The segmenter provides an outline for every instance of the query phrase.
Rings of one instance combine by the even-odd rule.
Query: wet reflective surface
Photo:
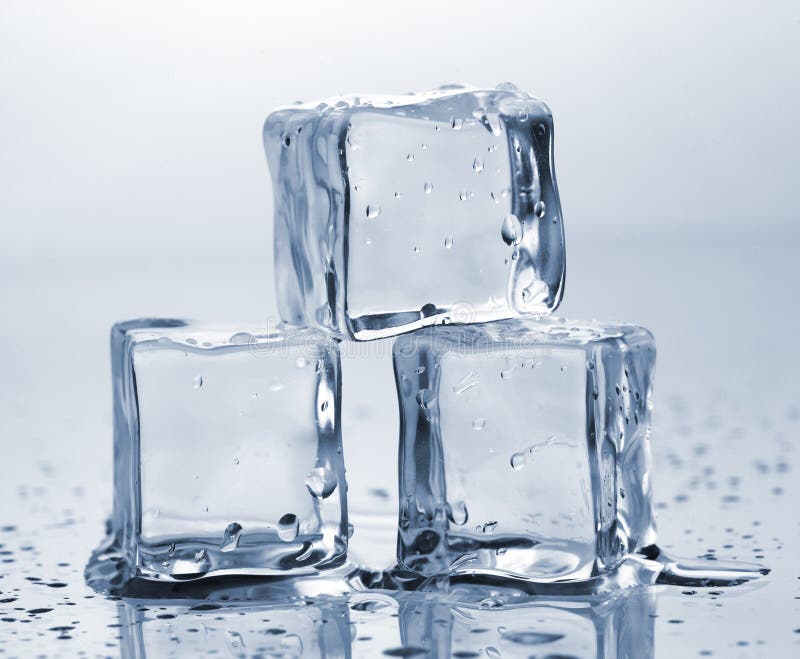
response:
[[[164,656],[216,651],[215,656],[298,656],[301,643],[303,656],[402,656],[511,657],[547,656],[608,657],[791,657],[800,652],[800,582],[797,564],[800,542],[795,503],[799,494],[797,445],[800,417],[796,380],[799,359],[795,343],[800,317],[792,307],[791,289],[800,272],[792,243],[754,250],[749,247],[686,248],[681,242],[595,248],[571,238],[571,266],[564,315],[630,320],[652,328],[659,347],[653,410],[654,495],[660,546],[673,555],[755,561],[773,569],[766,579],[733,588],[687,588],[664,586],[628,592],[606,599],[580,598],[568,602],[534,597],[514,605],[462,594],[359,593],[343,599],[330,596],[282,603],[105,598],[85,586],[82,569],[102,535],[111,505],[111,407],[107,328],[118,319],[148,313],[246,319],[270,267],[257,282],[242,261],[172,264],[138,275],[133,264],[105,264],[104,277],[51,263],[52,271],[4,272],[0,292],[8,321],[0,326],[2,365],[0,384],[0,650],[2,656]]]

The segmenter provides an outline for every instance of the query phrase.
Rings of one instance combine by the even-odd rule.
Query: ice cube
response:
[[[358,340],[386,337],[436,323],[472,323],[553,311],[562,297],[565,267],[562,220],[553,167],[553,121],[546,105],[507,84],[493,91],[453,85],[429,93],[394,97],[349,97],[279,109],[269,115],[264,128],[264,143],[273,180],[275,208],[274,227],[277,295],[281,317],[287,322],[320,326]]]
[[[611,571],[629,554],[654,543],[649,464],[649,406],[655,351],[652,334],[637,326],[517,319],[477,326],[432,328],[398,338],[394,347],[395,372],[401,405],[399,564],[421,575],[478,574],[518,577],[539,581],[580,580]]]
[[[114,325],[111,338],[114,394],[114,435],[115,488],[112,533],[126,570],[125,579],[137,576],[153,579],[182,580],[221,574],[302,574],[335,566],[345,561],[347,542],[346,490],[340,432],[340,370],[337,344],[315,331],[279,327],[262,331],[169,320],[139,320]]]

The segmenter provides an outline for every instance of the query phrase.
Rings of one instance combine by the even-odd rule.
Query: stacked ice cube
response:
[[[115,498],[112,541],[128,578],[180,580],[225,574],[302,575],[371,567],[368,556],[348,557],[348,541],[362,530],[348,521],[347,461],[364,457],[397,475],[395,507],[397,518],[387,533],[398,548],[392,573],[406,579],[469,575],[547,582],[582,581],[613,571],[626,557],[654,543],[649,474],[649,404],[655,349],[651,333],[635,326],[542,319],[561,302],[565,269],[564,233],[553,168],[553,121],[546,105],[506,83],[490,90],[451,86],[420,96],[347,98],[280,109],[268,117],[263,134],[275,195],[275,280],[282,324],[267,332],[160,319],[117,324],[112,333],[115,410]],[[354,342],[391,337],[400,432],[399,442],[377,423],[374,433],[342,434],[341,350]],[[359,482],[353,508],[369,509]]]

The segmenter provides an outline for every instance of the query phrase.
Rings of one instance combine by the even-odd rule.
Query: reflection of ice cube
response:
[[[533,599],[522,604],[501,605],[501,600],[492,601],[485,592],[476,594],[480,601],[455,604],[415,594],[403,596],[399,609],[403,647],[422,649],[437,657],[476,656],[498,659],[506,657],[579,657],[587,659],[647,659],[653,657],[655,595],[645,590],[624,591],[605,598],[560,600]]]
[[[484,90],[453,86],[426,94],[393,97],[352,97],[315,104],[296,105],[273,112],[265,122],[264,141],[274,185],[276,281],[280,312],[285,321],[320,325],[360,340],[388,336],[438,322],[467,323],[512,317],[522,313],[546,314],[555,308],[563,296],[564,249],[561,213],[553,169],[553,119],[546,105],[506,84],[502,89]]]
[[[651,334],[640,327],[512,320],[471,327],[434,328],[398,338],[394,346],[396,378],[401,404],[399,563],[425,576],[451,572],[522,577],[542,581],[584,579],[617,566],[627,554],[654,542],[649,465],[649,402],[655,349]]]
[[[283,657],[290,659],[305,657],[340,659],[350,656],[350,634],[347,615],[347,603],[343,600],[332,601],[310,605],[261,605],[203,602],[192,605],[167,605],[156,617],[124,601],[119,607],[122,633],[121,654],[123,658],[199,657],[206,656],[233,657]]]
[[[180,321],[146,320],[117,324],[112,331],[115,428],[115,490],[113,535],[128,571],[116,581],[134,576],[172,580],[182,580],[223,573],[266,574],[301,573],[335,565],[344,559],[347,540],[346,504],[339,420],[339,355],[334,343],[312,332],[289,329],[256,335],[235,328],[219,329]]]

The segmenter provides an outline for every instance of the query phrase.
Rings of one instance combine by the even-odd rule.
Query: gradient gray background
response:
[[[111,499],[111,426],[107,330],[115,320],[147,314],[261,321],[275,314],[272,268],[272,198],[260,134],[264,118],[273,106],[349,92],[401,92],[458,80],[488,87],[507,79],[549,102],[556,122],[556,163],[568,248],[567,293],[559,315],[631,320],[651,327],[659,344],[653,447],[661,539],[678,553],[693,555],[726,542],[726,528],[736,527],[735,549],[718,553],[746,558],[759,548],[774,571],[765,586],[733,594],[720,613],[687,613],[678,593],[661,595],[659,616],[696,616],[695,625],[657,624],[656,656],[694,656],[706,646],[722,656],[787,656],[796,651],[798,516],[792,502],[800,493],[797,476],[798,388],[798,231],[800,7],[796,2],[579,2],[227,3],[224,10],[205,3],[0,2],[0,318],[0,522],[25,528],[5,542],[37,545],[39,563],[53,565],[53,546],[71,563],[70,588],[82,597],[81,564],[99,539]],[[82,611],[84,641],[102,637],[108,611],[97,602]],[[0,573],[0,590],[24,582],[27,568]],[[738,502],[721,501],[737,477]],[[754,541],[740,538],[757,521]],[[67,515],[78,525],[58,526]]]

